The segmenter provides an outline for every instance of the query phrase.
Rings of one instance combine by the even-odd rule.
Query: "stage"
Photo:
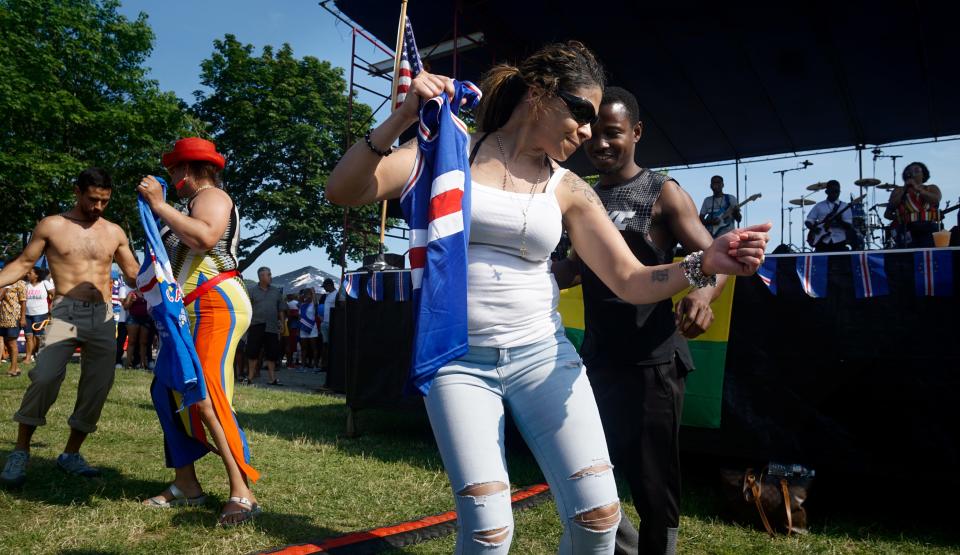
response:
[[[698,369],[689,377],[681,444],[685,451],[751,459],[798,462],[814,467],[877,474],[907,472],[921,462],[925,469],[955,481],[951,470],[960,467],[960,433],[955,425],[954,402],[960,388],[958,334],[960,248],[811,254],[768,255],[761,275],[736,279],[715,308],[718,318],[709,335],[691,343]],[[407,281],[397,287],[406,271],[347,273],[351,295],[335,314],[332,357],[343,366],[342,379],[331,375],[331,385],[344,391],[351,411],[372,408],[417,408],[421,399],[401,395],[409,361],[413,319]],[[582,327],[582,306],[578,317],[575,292],[564,293],[561,310],[569,335],[575,340]]]

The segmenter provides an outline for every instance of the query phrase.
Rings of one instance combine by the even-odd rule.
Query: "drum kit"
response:
[[[854,229],[859,236],[865,248],[892,248],[893,239],[892,226],[884,225],[882,216],[878,209],[884,209],[888,206],[887,202],[877,203],[867,209],[863,201],[866,195],[862,195],[854,200],[851,194],[851,211]],[[809,193],[787,201],[794,207],[786,207],[789,213],[797,207],[801,208],[801,221],[804,220],[805,207],[815,205],[816,201],[806,197],[827,188],[827,182],[816,182],[805,187]],[[861,190],[872,187],[877,190],[890,192],[898,186],[887,183],[881,183],[880,179],[870,178],[863,178],[853,182]],[[792,221],[788,224],[792,227]]]

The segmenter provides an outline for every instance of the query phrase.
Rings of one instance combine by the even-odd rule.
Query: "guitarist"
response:
[[[827,199],[816,204],[806,218],[805,225],[810,231],[808,241],[814,248],[816,252],[835,252],[849,250],[849,245],[854,242],[856,233],[852,224],[852,213],[847,207],[847,203],[839,200],[840,192],[840,183],[835,180],[829,180],[826,189]]]
[[[714,194],[704,199],[700,211],[700,217],[710,233],[715,238],[734,229],[735,223],[739,223],[742,219],[740,208],[737,206],[738,200],[736,196],[723,193],[724,182],[722,176],[716,175],[711,178],[710,187]]]

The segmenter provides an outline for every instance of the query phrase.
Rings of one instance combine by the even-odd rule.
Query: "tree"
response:
[[[288,43],[275,52],[269,45],[256,57],[252,46],[243,44],[228,33],[223,40],[215,40],[213,56],[201,63],[201,81],[211,92],[196,91],[196,116],[209,123],[215,141],[228,160],[223,176],[225,188],[234,200],[252,236],[242,239],[241,271],[268,249],[276,246],[284,253],[294,253],[312,246],[323,247],[333,260],[339,260],[342,243],[346,242],[346,256],[352,260],[372,251],[377,245],[378,210],[374,205],[351,211],[351,231],[343,233],[343,210],[327,202],[323,193],[326,179],[345,151],[348,131],[355,138],[363,135],[369,124],[371,109],[363,104],[353,101],[352,129],[347,128],[349,101],[342,69],[313,57],[296,58]]]
[[[113,0],[0,0],[0,194],[7,208],[0,219],[0,232],[26,233],[41,217],[64,210],[72,205],[75,176],[87,166],[101,166],[113,176],[115,188],[107,216],[139,235],[140,227],[134,199],[135,185],[143,174],[159,172],[159,156],[174,139],[190,131],[192,124],[184,103],[172,93],[160,91],[156,82],[147,78],[144,63],[151,50],[154,36],[143,13],[133,22],[116,12],[120,2]]]

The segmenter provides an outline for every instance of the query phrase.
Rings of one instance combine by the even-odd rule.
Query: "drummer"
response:
[[[900,246],[908,248],[929,248],[934,246],[932,233],[939,230],[941,218],[939,208],[942,193],[936,185],[926,184],[930,177],[929,169],[923,162],[912,162],[904,168],[902,175],[904,186],[892,190],[884,215],[888,219],[894,220],[894,224],[900,229],[904,240],[900,241]]]

